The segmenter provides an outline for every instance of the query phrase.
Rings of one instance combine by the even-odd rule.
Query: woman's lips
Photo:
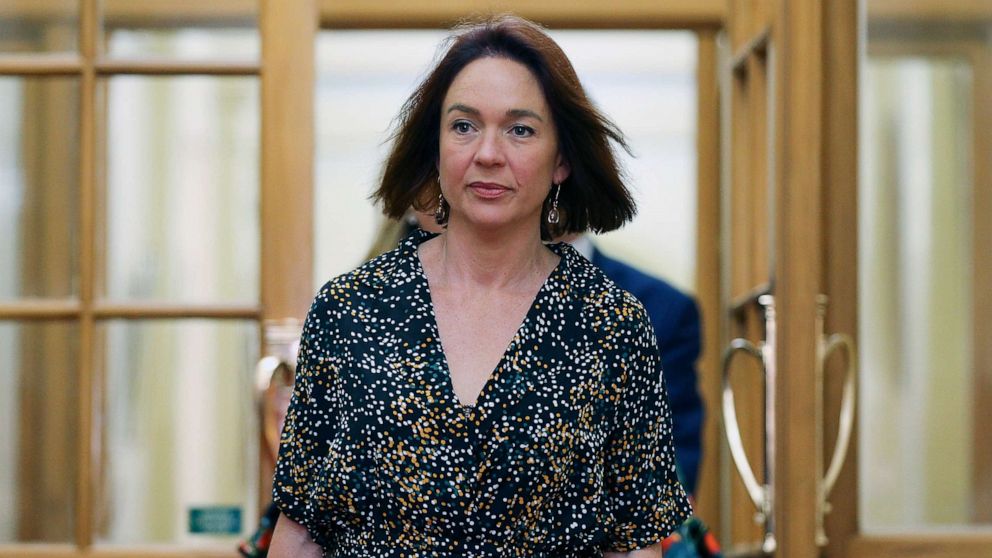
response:
[[[473,192],[480,197],[491,199],[497,198],[509,191],[509,189],[498,184],[488,183],[476,182],[469,185]]]

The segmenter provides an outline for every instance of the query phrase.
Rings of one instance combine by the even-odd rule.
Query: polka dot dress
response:
[[[654,334],[643,306],[565,243],[549,247],[562,258],[541,289],[474,406],[463,406],[455,396],[440,343],[427,281],[417,255],[417,246],[432,235],[418,230],[397,248],[326,284],[315,299],[304,325],[295,391],[283,431],[273,490],[276,503],[286,516],[305,526],[327,557],[397,558],[438,557],[600,557],[603,551],[629,551],[656,543],[678,527],[691,511],[675,472],[670,413]]]

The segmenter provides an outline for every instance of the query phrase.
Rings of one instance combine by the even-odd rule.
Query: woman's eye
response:
[[[516,125],[511,128],[511,132],[514,136],[519,137],[528,137],[534,134],[534,130],[528,126],[522,125]]]
[[[470,132],[472,128],[471,124],[467,122],[463,121],[456,121],[452,126],[455,132],[463,134]]]

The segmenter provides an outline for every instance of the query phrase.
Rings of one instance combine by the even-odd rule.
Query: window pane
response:
[[[259,127],[258,84],[256,78],[228,77],[145,77],[123,76],[109,79],[106,294],[109,298],[208,303],[253,303],[258,301],[259,221]]]
[[[257,326],[254,322],[222,322],[202,320],[175,321],[113,321],[102,326],[106,384],[103,489],[99,497],[98,541],[109,543],[161,543],[190,544],[233,539],[254,527],[258,458],[256,417],[253,399],[253,370],[258,357]]]
[[[552,33],[571,59],[590,96],[625,133],[637,158],[618,153],[629,174],[629,184],[641,209],[636,219],[624,229],[595,240],[605,250],[688,291],[694,290],[695,275],[696,151],[696,39],[692,33],[669,31],[568,31]],[[390,127],[406,99],[431,66],[445,31],[321,31],[317,42],[315,278],[316,285],[361,263],[367,256],[382,218],[367,198],[376,185],[383,160],[388,151]]]
[[[990,523],[989,508],[979,505],[992,471],[978,469],[978,454],[992,447],[987,424],[977,423],[978,409],[992,405],[988,392],[980,389],[989,372],[976,367],[975,265],[974,237],[976,188],[974,150],[975,126],[991,126],[992,122],[974,122],[975,71],[990,72],[992,68],[974,68],[965,58],[906,55],[869,56],[864,68],[861,119],[863,149],[859,206],[859,290],[861,391],[860,396],[860,519],[866,531],[915,533],[932,528]],[[901,45],[912,45],[911,37],[902,37]]]
[[[0,419],[0,543],[23,542],[72,542],[74,534],[74,520],[79,454],[79,420],[77,370],[78,341],[76,326],[61,322],[0,323]]]
[[[76,78],[34,78],[0,77],[0,149],[0,300],[28,297],[67,297],[77,293],[78,272],[77,243],[78,236],[79,116],[79,84]]]
[[[38,53],[75,52],[78,48],[79,0],[4,0],[0,5],[0,53]]]
[[[260,44],[257,24],[258,0],[246,0],[223,2],[203,2],[161,3],[144,0],[103,0],[105,33],[108,39],[108,54],[113,57],[124,58],[146,57],[191,60],[202,59],[227,59],[241,61],[259,60]]]

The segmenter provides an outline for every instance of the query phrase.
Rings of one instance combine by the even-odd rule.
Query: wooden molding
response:
[[[188,319],[195,318],[256,320],[261,316],[261,308],[256,305],[193,305],[189,304],[140,302],[126,303],[113,303],[101,302],[93,305],[91,311],[95,319]]]
[[[693,28],[722,26],[726,11],[726,0],[623,0],[612,2],[589,0],[547,0],[540,2],[525,0],[440,0],[429,3],[415,2],[408,0],[317,0],[321,26],[331,28],[445,28],[471,15],[512,12],[553,27],[594,28]],[[105,0],[103,10],[104,20],[108,26],[132,27],[253,25],[259,11],[259,0],[156,0],[152,2],[123,2]],[[5,0],[0,6],[0,18],[8,17],[47,20],[76,18],[72,10],[66,10],[64,0]]]
[[[0,320],[36,320],[69,319],[78,318],[82,311],[82,306],[80,302],[75,300],[57,300],[34,299],[21,301],[9,301],[0,303]]]
[[[811,0],[780,0],[773,27],[773,43],[776,55],[775,84],[775,223],[774,272],[779,334],[776,345],[776,367],[775,421],[776,433],[773,486],[775,527],[778,547],[775,555],[793,558],[816,558],[820,553],[815,541],[815,521],[817,510],[818,463],[821,452],[817,442],[817,424],[814,411],[816,394],[815,376],[817,340],[815,336],[816,298],[822,291],[823,206],[824,78],[823,3]]]
[[[768,155],[767,120],[768,87],[765,60],[747,56],[748,72],[733,72],[727,77],[729,102],[729,194],[726,199],[729,226],[726,231],[729,254],[724,273],[729,279],[721,318],[729,335],[720,340],[718,351],[722,351],[731,338],[745,338],[757,345],[766,339],[763,309],[754,298],[743,304],[742,300],[766,288],[770,281],[767,240],[769,189],[765,161]],[[761,483],[767,480],[765,401],[765,386],[761,368],[747,359],[735,359],[731,379],[743,444],[752,468]],[[762,527],[754,520],[756,510],[741,479],[731,463],[729,483],[723,504],[729,511],[721,526],[728,554],[735,555],[749,552],[762,541]],[[737,3],[731,13],[735,26],[743,29],[750,25],[750,13],[741,10]]]
[[[946,533],[895,536],[860,536],[853,539],[848,546],[847,557],[854,558],[989,558],[992,547],[992,534]]]
[[[263,314],[264,320],[303,319],[315,293],[312,284],[313,225],[314,155],[314,43],[317,30],[316,0],[262,0],[262,73],[261,102],[262,106],[261,201],[262,218],[260,271]]]
[[[731,69],[735,72],[747,71],[747,64],[749,59],[754,56],[766,56],[768,45],[770,38],[770,28],[766,27],[761,31],[743,44],[732,56],[730,64]]]
[[[170,76],[195,75],[251,76],[260,74],[261,67],[260,63],[247,61],[204,60],[188,61],[182,60],[126,59],[109,58],[99,60],[93,63],[96,73],[101,76],[114,75],[159,75]],[[85,66],[79,56],[68,54],[39,54],[35,55],[0,55],[0,75],[81,75]]]
[[[681,28],[722,27],[726,11],[725,0],[697,0],[690,2],[675,0],[625,0],[610,2],[591,0],[547,0],[540,2],[525,0],[440,0],[426,4],[407,0],[320,0],[321,27],[340,28],[371,27],[382,28],[445,28],[467,17],[506,12],[510,12],[555,28]]]
[[[0,54],[0,75],[79,75],[82,71],[82,61],[79,56],[72,54]]]
[[[83,310],[79,324],[79,430],[79,458],[76,503],[76,525],[75,542],[81,548],[88,548],[93,540],[94,511],[93,500],[95,495],[92,489],[99,473],[93,459],[94,440],[102,440],[102,423],[95,415],[97,393],[105,393],[102,376],[94,367],[96,324],[90,311],[95,295],[95,278],[94,254],[98,252],[95,234],[95,203],[98,187],[96,180],[98,165],[96,160],[97,80],[93,66],[100,34],[98,21],[99,11],[98,0],[83,0],[80,4],[80,53],[83,63],[80,93],[80,190],[79,194],[80,232],[79,252],[80,264],[80,300]]]
[[[823,166],[824,252],[823,283],[828,299],[825,327],[826,334],[845,333],[858,340],[858,177],[859,173],[858,114],[858,2],[854,0],[837,0],[825,14],[824,99],[825,121],[824,157]],[[824,552],[824,558],[844,558],[845,542],[858,533],[858,429],[855,427],[846,461],[829,500],[833,510],[825,517],[825,531],[830,542]],[[838,430],[841,403],[843,398],[844,363],[835,358],[828,361],[825,371],[824,400],[824,435],[822,451],[826,462],[831,457]]]
[[[867,5],[867,13],[869,20],[908,21],[934,20],[939,21],[962,21],[975,22],[992,20],[992,0],[868,0]]]
[[[200,75],[246,76],[258,75],[261,68],[260,64],[254,62],[214,61],[148,60],[102,59],[95,64],[96,71],[100,76],[111,75],[154,75],[167,76]]]
[[[697,223],[698,234],[696,247],[697,271],[696,291],[702,319],[702,353],[698,364],[699,386],[706,410],[703,432],[703,455],[696,496],[696,513],[717,533],[721,532],[719,462],[721,439],[719,422],[720,412],[721,376],[720,363],[722,342],[720,335],[723,313],[721,309],[720,221],[721,207],[720,184],[720,103],[718,87],[718,64],[716,31],[704,30],[697,33],[698,48],[697,69]]]

